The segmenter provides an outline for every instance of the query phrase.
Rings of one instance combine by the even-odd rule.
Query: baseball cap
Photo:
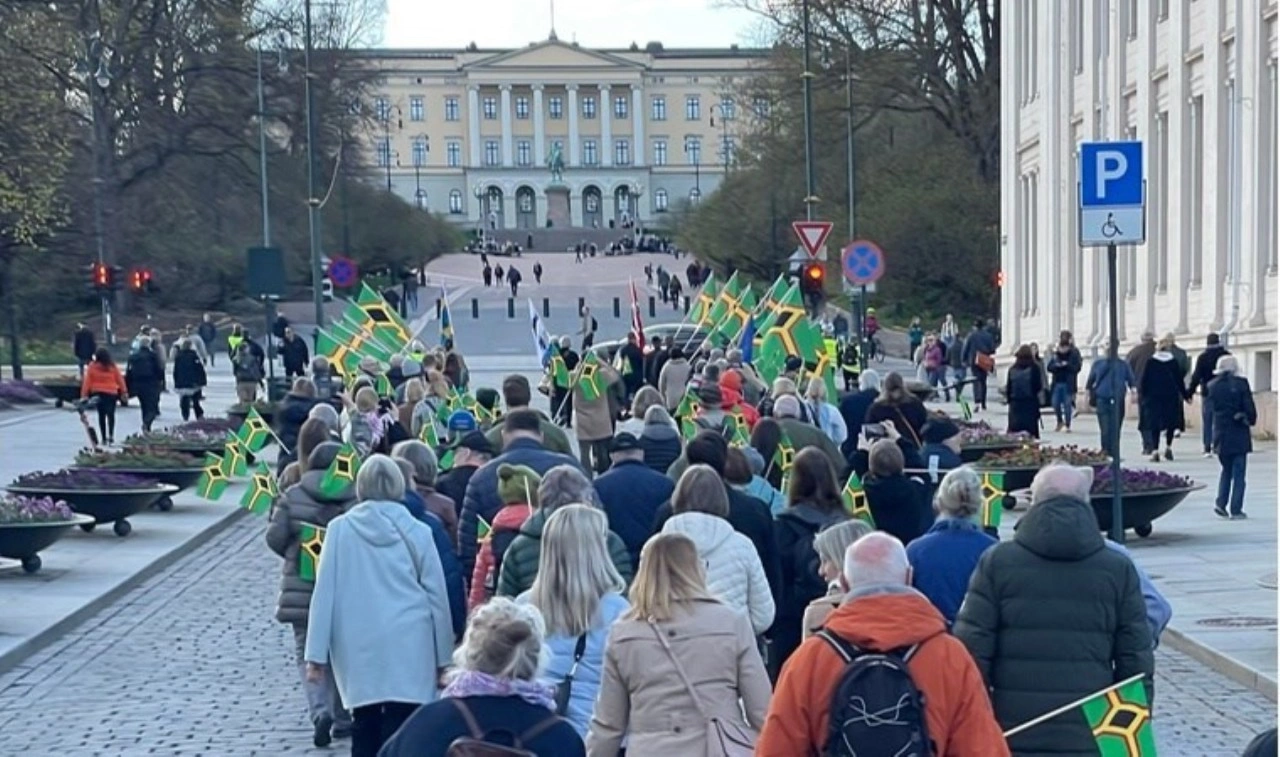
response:
[[[622,452],[642,449],[638,438],[629,432],[620,432],[613,437],[610,446],[610,452]]]
[[[447,423],[447,429],[451,432],[466,432],[475,431],[478,426],[476,418],[470,411],[464,410],[457,410],[448,416]]]
[[[484,433],[477,430],[474,430],[465,434],[455,445],[455,448],[465,448],[480,453],[486,454],[491,456],[494,455],[494,450]]]

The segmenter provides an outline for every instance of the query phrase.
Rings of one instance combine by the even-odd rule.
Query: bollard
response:
[[[619,318],[621,313],[620,304],[620,298],[614,297],[612,301],[613,309],[613,315],[615,318]]]
[[[550,318],[550,307],[549,298],[544,297],[542,300],[542,314],[544,318]]]
[[[683,297],[683,312],[687,315],[689,311],[691,306],[691,297]]]
[[[515,301],[513,297],[509,297],[507,303],[508,318],[512,320],[515,316]]]
[[[656,316],[656,298],[652,295],[648,297],[648,314],[651,318]]]
[[[479,315],[479,307],[477,298],[471,298],[471,311],[473,319],[478,319]]]
[[[436,298],[435,302],[436,310],[436,317],[438,321],[442,316],[443,302],[443,298]]]

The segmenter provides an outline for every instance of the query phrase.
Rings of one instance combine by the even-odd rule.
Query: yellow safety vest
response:
[[[243,336],[232,335],[227,338],[229,350],[230,353],[234,353],[240,344],[245,340]]]
[[[839,362],[839,346],[837,340],[833,338],[824,338],[824,344],[828,357],[833,364]]]

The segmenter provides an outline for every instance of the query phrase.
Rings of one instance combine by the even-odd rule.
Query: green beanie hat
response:
[[[538,505],[537,492],[541,479],[537,472],[526,466],[503,463],[498,468],[498,493],[501,500],[504,504],[527,504],[536,509]]]

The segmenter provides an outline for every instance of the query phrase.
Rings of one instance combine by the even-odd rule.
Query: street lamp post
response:
[[[700,203],[701,196],[700,185],[700,144],[694,139],[687,138],[684,145],[684,150],[688,159],[692,159],[695,170],[695,195]]]
[[[398,160],[398,151],[392,150],[390,135],[390,129],[391,115],[393,111],[398,115],[398,129],[403,129],[402,114],[398,106],[388,104],[387,108],[379,115],[383,122],[384,130],[384,143],[386,150],[385,156],[386,184],[387,192],[392,192],[392,185],[391,168],[393,160]]]
[[[813,206],[818,200],[816,193],[814,161],[812,98],[811,45],[810,32],[810,0],[802,0],[803,64],[803,97],[805,138],[806,196],[804,200],[806,209],[806,220],[813,220]]]
[[[321,201],[316,192],[315,157],[315,120],[311,65],[312,43],[312,0],[304,0],[304,84],[307,174],[308,194],[308,223],[314,310],[317,331],[325,324],[323,305],[320,227],[320,211]]]
[[[103,189],[106,179],[105,157],[109,141],[106,132],[106,115],[105,92],[111,83],[109,60],[112,54],[102,41],[99,33],[95,32],[88,44],[87,57],[85,61],[86,87],[90,98],[92,117],[92,128],[91,144],[93,167],[93,202],[94,228],[97,260],[100,265],[107,265],[108,257],[103,208],[104,202]],[[115,345],[112,321],[112,300],[115,294],[109,289],[104,289],[100,294],[104,337],[107,345]]]

